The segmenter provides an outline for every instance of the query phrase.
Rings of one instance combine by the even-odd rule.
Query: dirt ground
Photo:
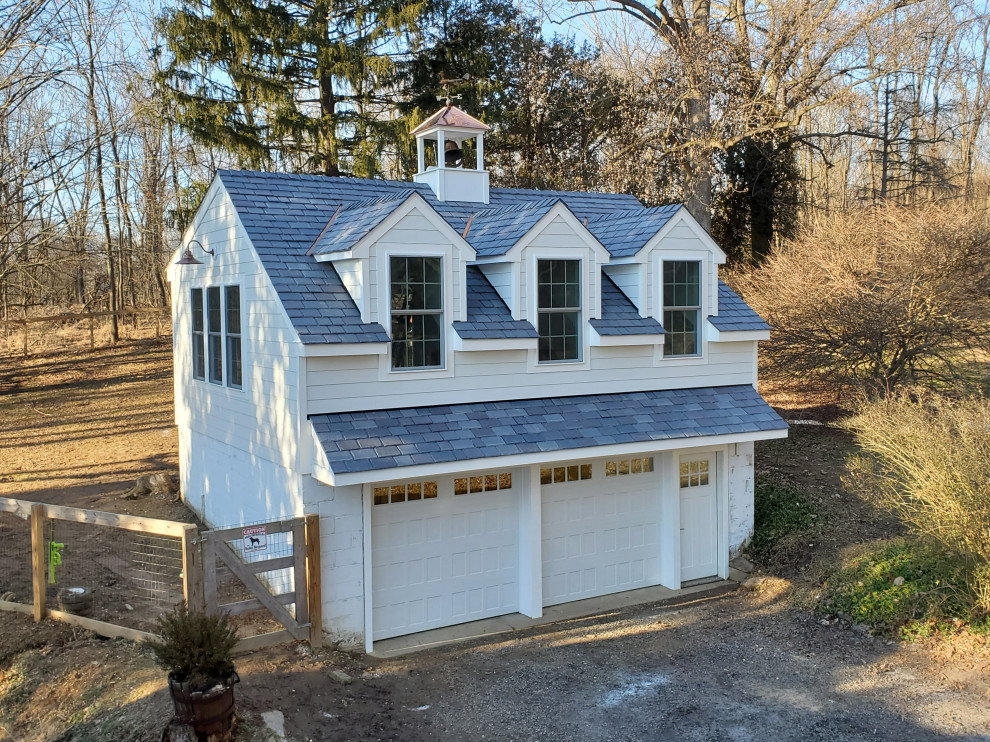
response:
[[[290,740],[402,740],[756,740],[990,740],[990,650],[979,640],[940,641],[922,645],[893,644],[837,625],[824,625],[807,609],[823,573],[845,548],[899,532],[898,525],[841,488],[841,460],[853,444],[843,432],[828,427],[794,426],[790,439],[757,445],[757,468],[793,484],[817,501],[822,518],[806,542],[795,542],[763,568],[772,575],[757,588],[674,608],[651,605],[450,646],[384,661],[344,651],[291,644],[243,655],[238,662],[239,742],[270,740],[259,721],[262,711],[281,710]],[[25,362],[14,356],[0,357],[0,495],[189,521],[192,515],[170,496],[121,499],[138,475],[176,469],[176,435],[172,424],[170,344],[148,341],[101,352],[49,350]],[[20,614],[1,614],[5,629],[0,634],[0,742],[153,742],[171,714],[164,679],[146,648],[123,641],[109,641],[52,621],[37,625]],[[354,680],[344,685],[329,674],[341,669]]]
[[[243,742],[266,740],[259,720],[263,711],[282,711],[289,740],[425,742],[429,740],[623,741],[656,740],[820,742],[958,740],[990,740],[990,691],[987,661],[936,660],[926,647],[894,645],[836,625],[824,626],[805,610],[792,607],[786,581],[769,579],[758,589],[673,608],[650,605],[440,648],[389,660],[376,660],[360,654],[287,645],[246,655],[238,663],[241,682],[236,691],[241,722],[237,738]],[[60,625],[35,627],[27,617],[15,616],[0,641],[0,742],[73,741],[155,742],[170,709],[164,683],[145,650],[122,641],[102,641]],[[329,674],[334,669],[345,671],[353,681],[343,685]],[[47,637],[43,647],[22,651],[41,636]]]
[[[177,520],[190,521],[189,511],[173,498],[157,497],[128,501],[121,498],[139,476],[160,471],[177,474],[177,436],[173,415],[171,342],[169,338],[129,343],[91,353],[87,350],[47,350],[25,360],[17,355],[0,356],[0,496]]]

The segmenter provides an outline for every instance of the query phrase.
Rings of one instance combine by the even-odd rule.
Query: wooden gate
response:
[[[294,639],[309,640],[314,647],[322,644],[319,554],[319,518],[314,515],[303,518],[202,532],[203,596],[207,613],[223,612],[233,616],[265,608],[284,629],[242,639],[237,648],[242,652]]]

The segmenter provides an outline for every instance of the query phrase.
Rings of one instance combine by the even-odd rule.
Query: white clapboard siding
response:
[[[368,282],[364,317],[369,321],[389,325],[388,317],[389,265],[388,256],[392,254],[417,254],[414,249],[411,253],[409,248],[422,247],[426,254],[443,253],[445,288],[444,304],[448,322],[457,321],[464,319],[463,300],[464,282],[463,261],[459,251],[451,244],[449,235],[442,232],[428,219],[417,211],[413,211],[403,217],[371,246],[368,262]],[[351,295],[357,301],[362,291],[356,291],[345,281]]]
[[[255,498],[258,489],[268,493],[270,508],[284,515],[297,508],[298,488],[287,471],[295,467],[298,441],[298,370],[301,345],[258,258],[239,223],[222,183],[216,182],[208,195],[209,206],[201,211],[192,236],[215,253],[213,257],[194,251],[204,264],[172,267],[172,290],[176,421],[188,450],[182,451],[182,484],[192,506],[202,510],[201,495],[229,486],[242,491],[251,481],[234,482],[238,474],[224,474],[230,466],[261,483],[245,498]],[[234,389],[193,379],[191,357],[191,287],[240,285],[241,305],[243,389]],[[207,512],[227,523],[235,513],[221,514],[218,501],[207,505]],[[256,510],[246,502],[247,512]],[[255,514],[264,517],[262,509]]]
[[[309,414],[388,408],[557,396],[611,393],[752,383],[754,342],[709,343],[707,358],[691,363],[680,361],[654,361],[656,351],[649,346],[592,347],[590,368],[562,368],[557,372],[533,372],[527,352],[515,350],[460,353],[452,354],[454,369],[453,377],[430,379],[380,371],[380,362],[377,356],[353,356],[309,358],[307,362]]]

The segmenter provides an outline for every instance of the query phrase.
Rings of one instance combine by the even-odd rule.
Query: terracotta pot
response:
[[[192,690],[189,683],[180,683],[169,677],[169,687],[177,719],[192,727],[201,740],[210,735],[223,735],[230,731],[232,725],[234,710],[234,684],[239,683],[239,677],[236,672],[205,691]]]

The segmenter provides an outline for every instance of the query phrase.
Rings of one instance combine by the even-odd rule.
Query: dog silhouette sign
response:
[[[242,529],[243,553],[255,553],[267,550],[267,535],[266,526],[255,526]]]

